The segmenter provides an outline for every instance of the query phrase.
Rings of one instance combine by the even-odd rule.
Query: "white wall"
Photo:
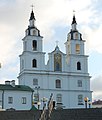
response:
[[[24,91],[8,91],[10,90],[6,91],[5,89],[4,96],[4,109],[15,108],[13,109],[20,110],[30,110],[32,106],[32,100],[31,95],[32,97],[32,92]],[[13,103],[11,104],[8,103],[8,97],[13,97]],[[27,100],[26,104],[22,104],[22,97],[26,97],[27,99]]]

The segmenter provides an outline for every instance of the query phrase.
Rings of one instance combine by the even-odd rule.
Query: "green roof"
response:
[[[37,108],[33,105],[31,109],[29,110],[37,110]]]
[[[14,87],[11,85],[0,84],[0,90],[6,90],[19,91],[32,91],[33,93],[34,90],[28,86],[22,85],[15,85]]]

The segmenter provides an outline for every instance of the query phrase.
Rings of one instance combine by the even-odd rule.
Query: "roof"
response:
[[[75,24],[76,23],[77,25],[75,16],[74,14],[72,24]]]
[[[58,44],[55,48],[55,50],[48,54],[57,53],[63,54],[66,55],[61,51],[60,51]]]
[[[35,21],[35,18],[33,10],[32,10],[30,18],[30,20],[34,19]]]
[[[37,110],[37,108],[33,105],[31,109],[29,110]]]
[[[0,84],[0,90],[6,90],[19,91],[29,91],[33,92],[34,90],[28,86],[22,85],[15,85],[14,87],[11,85]]]

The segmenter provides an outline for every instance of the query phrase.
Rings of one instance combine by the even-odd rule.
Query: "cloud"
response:
[[[91,80],[91,88],[93,92],[93,99],[102,99],[102,75],[99,75],[95,77]]]
[[[37,20],[36,22],[38,27],[41,31],[41,35],[45,36],[44,37],[44,42],[48,42],[49,41],[56,36],[55,33],[55,27],[58,26],[64,26],[68,25],[70,26],[72,18],[72,12],[74,8],[77,12],[76,11],[77,20],[79,24],[83,22],[83,24],[88,23],[89,23],[90,19],[89,18],[93,15],[91,11],[92,11],[91,8],[92,0],[87,0],[83,1],[79,0],[50,0],[52,1],[44,0],[42,3],[40,0],[33,2],[33,0],[28,1],[24,0],[15,0],[15,3],[14,1],[10,1],[12,2],[8,4],[7,0],[3,6],[1,12],[0,10],[1,18],[0,25],[5,24],[6,28],[6,29],[13,28],[13,30],[11,31],[9,31],[9,35],[13,37],[17,36],[21,33],[24,35],[23,32],[27,27],[30,14],[30,5],[34,3],[36,5],[34,9],[35,15],[35,16]],[[85,26],[87,26],[83,31],[84,34],[84,31],[90,29],[90,33],[89,36],[93,36],[92,35],[91,33],[93,32],[89,26],[87,25]],[[12,38],[10,42],[13,42],[14,40]],[[80,6],[79,8],[79,4],[80,2]],[[6,39],[8,38],[4,38],[2,39]],[[88,41],[91,41],[91,37],[90,40]],[[1,33],[3,33],[2,31]],[[5,9],[6,8],[8,9]],[[10,27],[7,27],[8,26]],[[86,33],[87,35],[87,32]],[[15,33],[15,36],[14,35]],[[15,40],[16,41],[16,38]]]

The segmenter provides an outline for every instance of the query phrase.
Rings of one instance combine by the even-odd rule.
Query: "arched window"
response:
[[[80,45],[78,44],[76,44],[76,53],[79,54],[80,52]]]
[[[78,87],[82,87],[82,80],[78,80]]]
[[[77,62],[77,70],[81,70],[81,63],[79,62]]]
[[[38,79],[34,78],[33,81],[33,85],[38,85]]]
[[[56,87],[57,88],[61,88],[61,80],[56,79],[58,80],[55,81]]]
[[[75,39],[79,39],[77,38],[79,37],[77,31],[75,34]]]
[[[54,54],[54,71],[61,71],[62,69],[62,59],[60,54],[59,53],[55,53],[57,54]]]
[[[32,61],[32,67],[37,67],[37,61],[38,60],[34,59]]]
[[[33,35],[36,35],[37,34],[36,30],[33,30]]]
[[[32,43],[33,50],[36,51],[37,49],[37,41],[35,40],[33,40]]]

